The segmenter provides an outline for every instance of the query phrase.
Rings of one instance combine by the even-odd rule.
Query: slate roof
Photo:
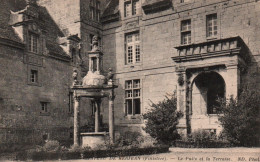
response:
[[[8,25],[10,14],[10,10],[15,11],[17,11],[23,9],[25,6],[24,0],[1,0],[0,11],[0,38],[2,38],[17,42],[22,43],[21,39],[18,36],[14,31],[11,26]]]
[[[101,20],[102,22],[106,22],[118,20],[119,18],[119,0],[110,0],[110,1],[107,6],[102,15]]]
[[[115,14],[120,11],[119,10],[118,8],[119,6],[119,0],[110,0],[110,2],[109,2],[107,7],[106,8],[103,13],[103,16],[108,16],[114,14]]]
[[[65,57],[70,58],[70,56],[66,54],[64,50],[61,48],[57,42],[57,38],[60,37],[64,37],[64,35],[58,26],[49,14],[46,8],[41,6],[37,6],[37,10],[39,14],[39,16],[37,20],[33,20],[41,28],[46,39],[46,46],[49,51],[51,55],[60,56],[63,58]],[[20,43],[22,43],[22,41],[15,32],[13,28],[8,24],[10,19],[10,10],[14,12],[16,12],[22,10],[26,7],[26,3],[25,0],[1,0],[0,11],[0,38],[1,38],[13,41]]]

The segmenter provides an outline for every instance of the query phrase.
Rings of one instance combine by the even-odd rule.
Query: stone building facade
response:
[[[103,15],[103,43],[105,66],[115,69],[117,78],[119,83],[119,87],[116,92],[117,96],[115,101],[116,121],[120,130],[139,129],[143,122],[142,116],[150,107],[150,101],[155,102],[162,100],[167,93],[176,93],[178,105],[178,109],[185,113],[184,118],[180,121],[179,128],[184,134],[199,129],[204,129],[218,133],[222,130],[217,119],[216,111],[214,108],[216,97],[227,97],[232,96],[236,97],[243,86],[259,87],[259,46],[260,42],[259,25],[259,1],[251,0],[174,0],[141,0],[137,1],[133,0],[126,0],[124,1],[112,1],[115,3],[110,3],[110,12],[105,10],[105,15]]]
[[[149,110],[151,101],[155,103],[163,99],[167,93],[176,94],[179,109],[185,113],[184,118],[180,120],[179,129],[184,133],[188,133],[197,129],[205,129],[219,133],[221,129],[213,106],[217,97],[237,96],[242,86],[260,87],[260,32],[260,2],[256,0],[98,0],[40,0],[36,1],[14,0],[4,0],[0,10],[0,65],[2,69],[0,73],[0,134],[2,141],[12,143],[40,141],[47,138],[68,140],[71,136],[71,128],[73,124],[71,92],[70,87],[72,83],[72,71],[77,68],[83,78],[88,70],[87,51],[91,50],[90,42],[94,35],[98,35],[103,54],[103,73],[106,74],[108,68],[112,68],[115,74],[115,81],[119,86],[115,92],[115,121],[117,134],[123,135],[130,131],[142,131],[143,121],[142,114]],[[91,103],[87,100],[82,100],[81,121],[87,127],[92,121],[93,113]],[[101,110],[102,122],[107,124],[107,101],[102,101]]]

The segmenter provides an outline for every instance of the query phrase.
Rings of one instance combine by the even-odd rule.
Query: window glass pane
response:
[[[140,114],[140,99],[134,99],[134,106],[135,114]]]
[[[190,44],[191,42],[191,33],[189,32],[184,32],[186,33],[182,33],[182,44]]]
[[[132,90],[127,90],[126,93],[126,98],[130,98],[133,97],[132,94]]]
[[[36,83],[37,81],[37,71],[35,70],[31,70],[31,74],[30,79],[32,83]]]
[[[139,41],[140,40],[139,36],[139,32],[138,34],[135,34],[135,41]]]
[[[128,51],[127,61],[128,63],[132,63],[133,61],[133,47],[132,46],[128,46],[128,48],[127,53]]]
[[[133,42],[132,41],[132,35],[128,35],[127,38],[127,43]]]
[[[132,81],[127,81],[126,84],[126,89],[131,89],[132,87]]]
[[[181,24],[181,31],[184,31],[191,30],[191,20],[184,20],[186,21],[182,21]]]
[[[134,80],[134,88],[140,88],[140,80]]]
[[[133,113],[132,108],[132,100],[126,100],[127,112],[127,114],[131,115]]]
[[[140,89],[136,89],[138,90],[134,90],[134,97],[140,97]]]
[[[36,53],[38,52],[38,36],[36,34],[30,33],[29,34],[28,47],[29,51]]]
[[[131,5],[128,1],[126,4],[125,2],[125,17],[129,17],[131,14]]]
[[[210,36],[208,37],[215,35],[217,35],[217,14],[212,14],[214,15],[208,15],[207,18],[207,36]]]
[[[47,103],[45,102],[41,102],[41,111],[46,112],[47,112]]]
[[[137,0],[135,1],[133,1],[133,10],[132,8],[133,12],[132,14],[135,15],[139,13],[139,7],[140,9],[139,1]]]
[[[135,49],[136,57],[136,62],[140,62],[140,45],[136,45]]]

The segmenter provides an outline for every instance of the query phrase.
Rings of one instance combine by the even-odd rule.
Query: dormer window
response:
[[[29,36],[28,47],[29,51],[34,53],[38,53],[38,48],[39,44],[38,46],[39,40],[39,36],[36,34],[29,32]]]
[[[125,17],[129,17],[131,16],[138,15],[140,11],[140,4],[139,0],[129,0],[125,2],[125,6],[124,9],[125,13]]]
[[[100,1],[98,0],[90,0],[90,10],[91,14],[90,12],[91,16],[91,19],[95,21],[99,21],[100,19]]]

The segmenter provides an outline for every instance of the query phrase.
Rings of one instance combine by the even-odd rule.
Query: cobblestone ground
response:
[[[260,148],[208,148],[204,149],[192,148],[187,149],[183,148],[170,148],[170,151],[167,153],[155,154],[151,155],[137,156],[116,157],[108,158],[98,158],[74,160],[67,160],[63,162],[90,162],[94,161],[101,162],[107,162],[111,161],[116,162],[116,161],[125,162],[129,161],[134,162],[143,162],[141,161],[150,162],[165,162],[163,161],[172,162],[260,162]],[[56,161],[54,162],[58,162],[60,161]]]

